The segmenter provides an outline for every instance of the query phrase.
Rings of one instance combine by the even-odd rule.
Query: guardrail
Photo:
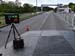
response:
[[[75,13],[61,13],[60,15],[62,16],[63,20],[65,20],[67,24],[68,24],[73,27],[72,28],[74,31],[75,29]]]
[[[64,13],[60,12],[60,14],[58,11],[57,15],[58,13],[57,17],[58,15],[62,21],[63,20],[73,28],[70,29],[75,30],[75,13]]]

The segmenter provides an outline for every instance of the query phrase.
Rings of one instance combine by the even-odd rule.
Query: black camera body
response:
[[[15,13],[7,13],[9,14],[5,14],[5,23],[8,24],[15,23],[19,23],[19,14]]]

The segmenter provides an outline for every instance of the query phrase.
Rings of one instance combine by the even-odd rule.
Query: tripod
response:
[[[5,45],[5,49],[6,48],[8,41],[10,37],[11,32],[13,29],[14,40],[17,40],[15,32],[16,33],[17,33],[19,37],[20,40],[21,38],[20,33],[19,33],[14,24],[13,22],[11,25],[11,28],[8,35]]]

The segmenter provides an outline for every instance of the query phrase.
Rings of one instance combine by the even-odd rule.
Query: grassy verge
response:
[[[5,20],[3,16],[1,16],[0,19],[0,27],[4,26],[5,24],[6,26],[5,21]]]
[[[21,14],[20,17],[20,21],[25,20],[34,16],[35,15],[37,14],[31,14],[33,13],[29,14]]]

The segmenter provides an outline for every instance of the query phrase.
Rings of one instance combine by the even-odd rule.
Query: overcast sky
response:
[[[57,3],[61,4],[59,3],[66,4],[67,4],[71,2],[75,3],[75,0],[37,0],[38,2],[38,6],[40,6],[42,4],[59,4]],[[36,5],[36,0],[18,0],[23,3],[21,4],[25,3],[27,3],[31,4]],[[7,1],[16,1],[14,0],[4,0]]]

